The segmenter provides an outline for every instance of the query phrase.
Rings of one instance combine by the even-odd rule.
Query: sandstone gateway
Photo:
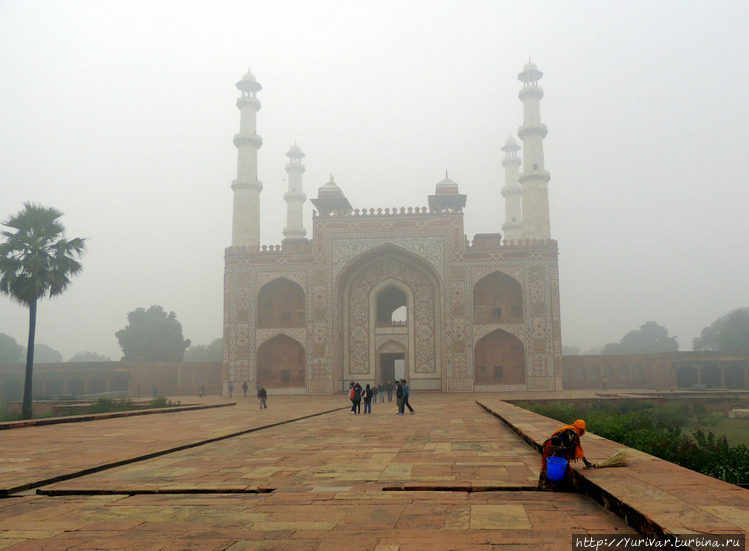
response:
[[[557,243],[550,236],[547,184],[550,177],[544,166],[543,140],[548,130],[540,119],[541,71],[530,61],[519,75],[525,120],[518,131],[523,150],[511,137],[503,148],[505,220],[501,233],[477,234],[470,243],[464,232],[463,217],[467,198],[447,176],[428,197],[428,207],[354,209],[333,179],[318,189],[310,239],[302,223],[304,154],[296,143],[288,153],[287,224],[281,246],[259,246],[260,184],[257,175],[257,152],[263,141],[255,128],[261,85],[249,71],[239,82],[240,131],[233,140],[238,150],[238,175],[234,184],[232,245],[225,252],[223,388],[226,395],[229,383],[263,384],[271,394],[325,394],[343,391],[351,380],[371,384],[403,375],[414,389],[456,392],[562,390],[558,257]]]

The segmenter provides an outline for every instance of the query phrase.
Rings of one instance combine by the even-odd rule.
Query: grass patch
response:
[[[710,430],[717,435],[725,436],[730,444],[735,446],[740,445],[749,446],[749,419],[739,418],[728,418],[718,411],[708,416],[698,419],[691,420],[686,424],[685,429],[691,432],[696,429]]]
[[[181,405],[180,401],[173,402],[165,397],[159,396],[146,405],[140,404],[136,404],[129,398],[116,400],[108,397],[102,397],[91,403],[77,407],[71,407],[57,413],[48,412],[43,414],[33,415],[32,419],[42,419],[46,418],[117,412],[174,407]],[[8,414],[3,409],[0,413],[0,422],[21,421],[20,414]]]

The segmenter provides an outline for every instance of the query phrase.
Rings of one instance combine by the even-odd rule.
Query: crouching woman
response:
[[[572,489],[570,473],[570,464],[575,461],[582,460],[586,468],[595,466],[586,459],[580,440],[585,432],[585,420],[576,420],[573,424],[564,426],[554,432],[543,444],[542,459],[542,465],[538,484],[540,489],[554,491],[563,491]],[[562,480],[556,481],[549,480],[547,473],[547,458],[552,456],[563,458],[568,461]]]

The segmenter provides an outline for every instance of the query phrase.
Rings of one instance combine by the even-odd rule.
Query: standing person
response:
[[[404,408],[407,406],[412,416],[415,412],[415,411],[411,406],[409,402],[410,392],[410,388],[405,379],[401,379],[401,385],[403,388],[403,404],[401,407],[401,413],[404,414]]]
[[[248,385],[247,381],[244,381],[242,387],[244,395],[244,398],[247,398],[247,394],[249,386]]]
[[[232,398],[233,390],[233,382],[230,381],[228,384],[228,390],[230,398]]]
[[[393,389],[393,385],[390,380],[388,380],[386,386],[386,390],[389,404],[391,402],[392,402]]]
[[[379,403],[384,403],[384,399],[385,387],[384,381],[381,381],[378,387]]]
[[[372,389],[369,384],[367,384],[363,395],[364,401],[364,414],[371,414],[371,407],[372,401],[374,394]]]
[[[158,393],[158,389],[156,385],[155,384],[152,390],[153,397],[154,401],[157,397]]]
[[[607,387],[607,381],[605,376],[604,375],[602,382],[602,390],[605,391],[606,391]]]
[[[352,406],[350,412],[351,414],[355,414],[355,402],[354,398],[355,396],[354,387],[355,383],[352,381],[350,384],[349,396]]]
[[[372,403],[377,403],[377,399],[378,391],[377,385],[373,383],[371,387],[371,389],[373,397]]]
[[[260,404],[260,409],[267,409],[266,401],[267,399],[267,392],[264,386],[260,385],[260,387],[258,391],[258,397]]]
[[[353,387],[354,393],[354,409],[356,414],[361,414],[361,403],[363,390],[360,384],[356,382]]]
[[[403,408],[403,387],[400,382],[401,381],[396,380],[395,384],[396,390],[396,401],[398,409],[398,415],[404,415]]]

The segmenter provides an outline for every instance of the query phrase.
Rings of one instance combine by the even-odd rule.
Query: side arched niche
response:
[[[298,284],[282,277],[280,277],[264,285],[258,293],[257,302],[257,328],[306,327],[305,312],[305,292]]]
[[[305,388],[305,351],[302,345],[294,339],[284,334],[279,334],[261,344],[257,352],[257,384],[264,386],[268,389],[277,388]]]
[[[523,323],[523,300],[522,287],[517,280],[503,273],[496,271],[482,278],[473,287],[473,307],[474,323],[479,324],[502,323]]]
[[[526,380],[525,357],[525,349],[519,338],[501,329],[497,329],[480,339],[475,346],[474,357],[474,369],[475,385],[494,385],[525,384]]]

